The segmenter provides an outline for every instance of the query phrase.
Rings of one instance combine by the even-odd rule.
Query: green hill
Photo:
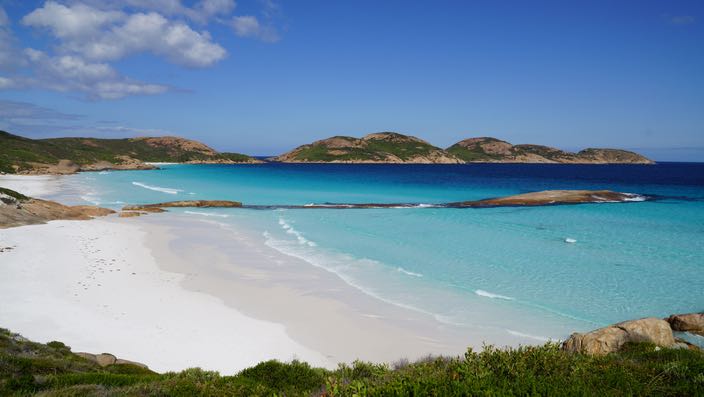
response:
[[[259,161],[251,157],[235,153],[220,153],[199,142],[176,137],[155,137],[112,139],[84,138],[60,138],[35,140],[0,131],[0,172],[10,173],[31,171],[39,168],[43,165],[53,165],[64,159],[69,160],[80,166],[88,166],[101,162],[108,162],[116,165],[125,164],[137,164],[143,162],[200,162],[223,163],[253,163]]]
[[[276,161],[287,162],[331,162],[354,163],[461,163],[462,161],[425,141],[414,137],[392,132],[381,132],[367,135],[361,138],[342,136],[336,136],[300,146],[293,150],[275,158]]]
[[[529,144],[513,145],[505,141],[490,137],[477,137],[463,140],[449,147],[446,151],[467,162],[531,163],[563,163],[586,164],[653,164],[652,160],[633,152],[619,149],[600,149],[592,148],[583,150],[577,153],[567,152],[556,148],[540,145]]]

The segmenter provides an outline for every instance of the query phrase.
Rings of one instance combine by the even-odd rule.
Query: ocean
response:
[[[62,200],[118,208],[128,204],[198,199],[224,199],[259,205],[297,205],[329,203],[417,203],[415,208],[349,209],[178,209],[186,216],[205,218],[245,230],[270,247],[336,274],[348,284],[384,302],[426,313],[449,325],[480,328],[489,333],[507,333],[532,340],[565,339],[572,331],[583,331],[627,319],[704,310],[704,163],[662,163],[655,165],[565,165],[543,164],[389,165],[299,164],[269,164],[253,165],[162,165],[160,170],[83,173],[66,177],[72,188]],[[653,200],[620,203],[467,209],[433,208],[424,205],[504,196],[548,189],[607,189],[647,196]]]

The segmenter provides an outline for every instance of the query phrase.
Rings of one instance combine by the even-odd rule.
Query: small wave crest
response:
[[[415,277],[423,277],[423,275],[422,274],[410,271],[407,270],[401,267],[397,267],[397,271],[404,274]]]
[[[79,197],[83,200],[92,204],[93,205],[100,205],[101,203],[95,195],[91,193],[87,193],[89,194],[82,195]]]
[[[146,189],[152,190],[174,195],[179,193],[184,191],[180,189],[178,189],[161,187],[148,185],[140,182],[134,182],[133,180],[132,184]]]
[[[495,299],[514,300],[514,298],[508,296],[492,293],[484,290],[478,289],[474,291],[476,295],[493,299]]]
[[[647,197],[646,197],[642,195],[631,193],[626,193],[627,197],[624,198],[623,201],[635,202],[639,202],[646,201]]]
[[[229,215],[223,214],[195,211],[184,211],[184,213],[194,215],[199,215],[209,217],[220,217],[225,218],[229,217]]]
[[[305,238],[302,233],[293,228],[283,217],[280,217],[278,221],[279,225],[289,234],[293,235],[297,240],[299,244],[303,245],[307,245],[311,247],[314,247],[318,244]]]

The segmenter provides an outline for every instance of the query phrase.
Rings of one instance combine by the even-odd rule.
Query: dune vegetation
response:
[[[599,357],[567,353],[554,343],[510,349],[485,348],[480,353],[469,349],[462,357],[427,357],[415,362],[400,360],[392,365],[355,362],[349,365],[342,364],[335,370],[313,368],[304,362],[294,361],[287,363],[267,361],[234,374],[221,374],[196,368],[160,374],[135,364],[115,364],[102,367],[71,352],[69,347],[60,342],[36,343],[0,328],[0,395],[15,396],[39,395],[44,396],[382,396],[551,395],[593,395],[612,396],[635,395],[641,396],[656,395],[694,396],[704,394],[704,354],[695,350],[658,348],[650,344],[630,344],[621,352]]]

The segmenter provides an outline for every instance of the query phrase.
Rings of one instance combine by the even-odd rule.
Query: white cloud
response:
[[[168,87],[162,85],[145,83],[122,76],[109,65],[105,63],[89,62],[77,56],[71,55],[50,56],[40,51],[33,49],[26,49],[25,53],[35,69],[35,76],[23,84],[32,87],[40,87],[61,92],[78,91],[93,99],[117,99],[132,95],[150,95],[159,94],[167,91]]]
[[[256,35],[260,30],[260,26],[258,21],[256,17],[252,16],[237,16],[232,18],[232,26],[236,34],[243,37],[252,36]]]
[[[272,23],[272,15],[279,13],[278,5],[271,0],[261,1],[264,22],[253,16],[231,16],[237,6],[234,0],[201,0],[186,2],[178,0],[49,0],[20,19],[23,25],[48,33],[52,40],[47,50],[39,51],[31,48],[19,49],[10,26],[10,20],[0,6],[0,73],[0,89],[23,88],[41,88],[63,92],[80,92],[93,99],[116,99],[131,95],[152,95],[169,91],[167,86],[138,81],[120,74],[110,63],[139,54],[150,54],[174,64],[194,68],[205,68],[213,65],[228,56],[226,49],[215,41],[209,32],[201,28],[194,29],[191,25],[208,25],[211,21],[229,25],[238,36],[273,42],[280,38]]]
[[[236,16],[231,19],[230,24],[237,36],[242,37],[246,37],[257,38],[263,41],[270,42],[274,42],[279,40],[279,36],[276,29],[269,25],[262,25],[257,18],[253,16]]]
[[[201,0],[197,2],[191,7],[184,6],[180,0],[123,0],[125,4],[135,8],[144,10],[155,11],[161,14],[171,16],[184,16],[192,21],[204,24],[214,17],[230,15],[236,7],[235,0]]]
[[[124,13],[117,11],[105,11],[79,3],[70,6],[66,6],[52,1],[47,1],[42,8],[37,8],[29,14],[22,18],[22,24],[37,28],[45,28],[51,30],[55,37],[62,39],[89,39],[107,24],[124,19]]]
[[[147,52],[167,58],[171,62],[191,67],[207,67],[226,57],[226,50],[218,44],[213,42],[208,32],[197,32],[181,21],[172,21],[155,12],[127,14],[116,11],[107,11],[79,3],[67,6],[50,1],[23,18],[22,23],[28,26],[50,29],[56,38],[60,39],[59,52],[74,53],[94,61],[113,61],[136,53]],[[216,5],[207,12],[216,12],[222,9]]]

